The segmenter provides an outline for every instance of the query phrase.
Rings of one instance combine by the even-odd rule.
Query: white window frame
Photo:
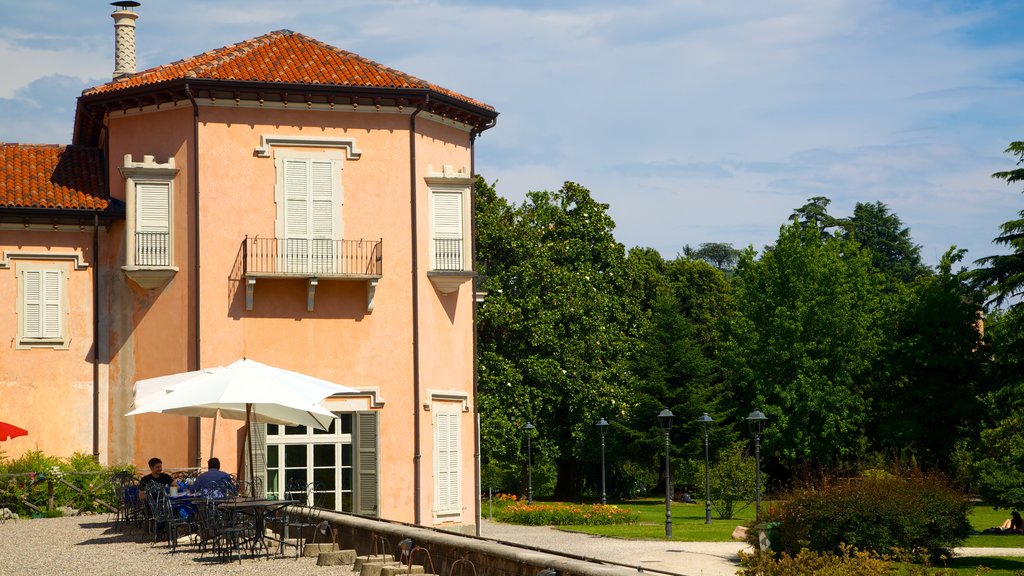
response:
[[[174,250],[175,213],[174,209],[175,201],[174,181],[180,171],[175,166],[175,159],[171,156],[166,163],[156,163],[152,155],[146,155],[142,162],[133,162],[131,153],[124,156],[124,165],[118,168],[125,180],[126,224],[126,270],[176,270]],[[166,186],[167,192],[167,265],[139,264],[136,260],[137,235],[139,224],[139,214],[138,189],[139,185]]]
[[[433,165],[428,165],[424,181],[429,188],[430,222],[429,238],[430,246],[430,270],[441,272],[469,272],[472,266],[470,217],[473,208],[471,204],[472,195],[471,190],[474,181],[470,174],[468,168],[464,167],[456,171],[451,165],[444,165],[440,171],[435,171]],[[460,253],[458,266],[447,266],[439,269],[437,242],[438,236],[437,216],[435,212],[435,194],[460,194],[461,220],[459,227],[461,231],[460,240]]]
[[[431,187],[430,203],[431,217],[430,227],[431,241],[431,270],[465,271],[467,267],[467,239],[468,235],[466,214],[467,210],[466,201],[469,196],[468,191],[465,187],[449,185],[436,185]],[[441,197],[455,197],[459,209],[457,229],[457,233],[453,233],[447,226],[442,229],[438,212],[438,202]],[[450,257],[440,262],[437,240],[448,240],[457,241],[459,247],[458,254],[454,259]]]
[[[288,240],[328,240],[332,242],[330,250],[334,248],[333,242],[344,238],[343,225],[344,190],[342,176],[345,157],[345,152],[341,150],[306,150],[274,149],[274,156],[276,173],[275,194],[276,211],[275,226],[275,236],[279,242],[278,253],[285,257],[288,252],[287,246]],[[302,236],[289,235],[287,220],[286,164],[288,161],[331,162],[331,233],[329,238],[317,236],[311,229],[313,220],[312,205],[307,205],[307,233]],[[323,267],[331,262],[319,263],[315,262],[315,254],[320,252],[309,246],[305,253],[309,265],[300,265],[301,271],[312,273],[329,271]],[[289,262],[283,261],[278,263],[278,270],[287,271],[294,266]],[[324,257],[330,257],[329,251]],[[307,200],[312,203],[311,197]]]
[[[335,510],[342,511],[343,493],[350,492],[353,509],[347,512],[355,512],[357,492],[356,450],[354,433],[341,433],[341,417],[343,413],[336,413],[335,430],[332,434],[315,432],[310,427],[305,434],[284,434],[285,426],[279,425],[279,433],[275,435],[266,434],[266,450],[279,450],[279,468],[281,472],[279,492],[275,495],[277,499],[285,499],[283,492],[288,488],[285,484],[284,447],[292,445],[303,445],[306,449],[306,462],[307,478],[314,478],[313,444],[333,444],[335,452],[334,480]],[[343,466],[342,445],[351,445],[351,460],[348,466]],[[350,476],[349,488],[345,491],[342,477],[346,470]],[[270,492],[269,479],[265,465],[263,479],[267,492]],[[352,430],[356,425],[356,416],[352,413],[344,413],[352,417]]]
[[[461,491],[462,484],[461,410],[457,406],[435,405],[433,410],[434,442],[433,456],[434,472],[434,520],[443,521],[461,517],[462,511]]]
[[[68,334],[69,290],[68,284],[69,280],[68,268],[67,264],[44,264],[24,263],[17,266],[18,288],[16,307],[18,314],[18,334],[16,342],[16,349],[47,348],[68,350],[70,343],[70,338]],[[32,304],[26,293],[26,285],[30,276],[37,276],[41,284],[39,319],[36,326],[29,326],[28,321],[29,313],[27,307]],[[48,306],[56,309],[50,313],[57,326],[51,335],[44,333]],[[45,293],[48,288],[57,292],[48,298]],[[47,287],[47,276],[53,284]]]

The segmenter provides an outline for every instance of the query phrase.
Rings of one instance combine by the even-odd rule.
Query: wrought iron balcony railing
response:
[[[463,254],[464,244],[463,239],[459,238],[434,238],[434,253],[433,270],[444,271],[461,271],[465,270],[465,266]]]
[[[157,266],[170,266],[169,233],[165,232],[137,232],[135,235],[135,265],[144,267]]]
[[[243,275],[249,276],[379,278],[382,274],[382,240],[354,240],[251,238],[246,237],[242,246]]]

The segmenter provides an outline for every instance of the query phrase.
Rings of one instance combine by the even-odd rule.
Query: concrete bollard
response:
[[[398,566],[385,566],[381,568],[380,576],[400,576],[404,574],[409,574],[420,575],[424,574],[424,567],[420,565],[411,565],[411,572],[408,565],[401,564]]]
[[[379,555],[357,556],[354,562],[353,571],[360,571],[363,563],[370,562],[378,562],[382,563],[387,562],[393,562],[394,560],[393,556],[386,554],[379,554]]]
[[[302,553],[302,557],[317,557],[322,552],[330,552],[338,550],[337,545],[332,543],[315,543],[317,544],[308,543],[303,546]]]
[[[335,550],[337,551],[320,552],[317,558],[317,566],[349,566],[353,565],[356,557],[356,550]]]
[[[364,562],[361,567],[359,572],[359,576],[381,576],[382,569],[387,566],[396,567],[401,567],[400,562]]]

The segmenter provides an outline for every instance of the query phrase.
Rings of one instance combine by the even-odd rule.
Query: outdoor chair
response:
[[[308,537],[313,535],[320,522],[324,497],[324,486],[322,482],[314,481],[305,485],[301,491],[288,497],[301,502],[294,506],[295,511],[286,517],[284,524],[289,535],[295,539],[296,559],[300,556],[302,547],[308,541]]]
[[[197,536],[201,559],[209,551],[222,561],[229,560],[236,556],[241,562],[241,549],[245,534],[244,527],[234,525],[231,520],[231,516],[218,509],[216,499],[208,499],[197,505]]]

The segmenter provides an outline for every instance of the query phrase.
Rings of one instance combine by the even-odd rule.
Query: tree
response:
[[[843,224],[843,221],[830,216],[826,210],[831,201],[828,197],[821,196],[809,198],[807,203],[801,207],[794,210],[789,219],[793,222],[798,224],[804,229],[815,227],[819,232],[822,240],[831,236],[828,228],[834,228]]]
[[[720,458],[709,469],[710,491],[712,506],[721,519],[732,519],[737,511],[742,510],[753,501],[755,494],[756,477],[755,470],[756,462],[745,454],[747,442],[735,442],[721,452]],[[704,476],[700,475],[696,484],[697,494],[705,494]],[[762,491],[768,482],[765,474],[761,476]]]
[[[982,372],[986,349],[978,326],[981,316],[980,297],[968,284],[966,269],[953,270],[966,252],[954,246],[942,256],[937,273],[918,276],[912,283],[902,286],[895,295],[887,332],[891,337],[878,370],[877,387],[870,392],[875,406],[870,436],[878,443],[877,448],[901,459],[912,457],[921,466],[948,468],[957,441],[970,433],[973,424],[982,418],[982,406],[978,400],[982,392]]]
[[[694,249],[688,245],[684,246],[683,251],[683,255],[688,258],[700,260],[707,262],[722,271],[729,271],[733,269],[740,255],[740,250],[733,247],[731,243],[701,243],[697,249]]]
[[[888,207],[881,202],[869,203],[858,202],[855,207],[853,216],[843,222],[842,238],[856,241],[872,254],[872,261],[878,269],[895,278],[907,282],[927,270],[921,263],[920,253],[921,247],[911,240],[909,228],[905,227],[898,216],[890,212]]]
[[[583,488],[583,469],[593,443],[595,420],[620,410],[633,380],[625,366],[641,313],[635,304],[625,269],[625,250],[611,235],[615,224],[607,214],[607,206],[594,201],[587,189],[569,181],[557,192],[530,192],[521,206],[510,206],[478,180],[477,205],[477,255],[487,279],[485,285],[489,295],[479,308],[480,406],[486,413],[483,451],[489,463],[493,458],[510,466],[520,460],[521,426],[530,420],[537,428],[533,452],[537,466],[550,464],[556,475],[555,496],[575,499]]]
[[[830,236],[823,241],[819,228],[795,223],[782,227],[778,241],[757,260],[749,249],[741,256],[735,275],[736,315],[730,327],[730,378],[734,379],[748,410],[756,406],[771,419],[763,437],[766,459],[789,471],[799,464],[820,468],[840,465],[859,457],[867,441],[864,430],[872,407],[868,394],[886,339],[882,323],[885,304],[882,275],[872,266],[871,255],[855,244]]]
[[[975,285],[987,290],[993,304],[1000,305],[1010,299],[1024,294],[1024,209],[1018,213],[1018,218],[1007,221],[1000,226],[1001,234],[993,240],[996,244],[1004,245],[1011,250],[1011,254],[987,256],[976,261],[981,267],[974,271],[973,278]],[[1024,181],[1024,167],[992,174],[993,178],[1002,179],[1009,183]],[[1016,166],[1024,166],[1024,141],[1015,141],[1004,151],[1017,157]]]

